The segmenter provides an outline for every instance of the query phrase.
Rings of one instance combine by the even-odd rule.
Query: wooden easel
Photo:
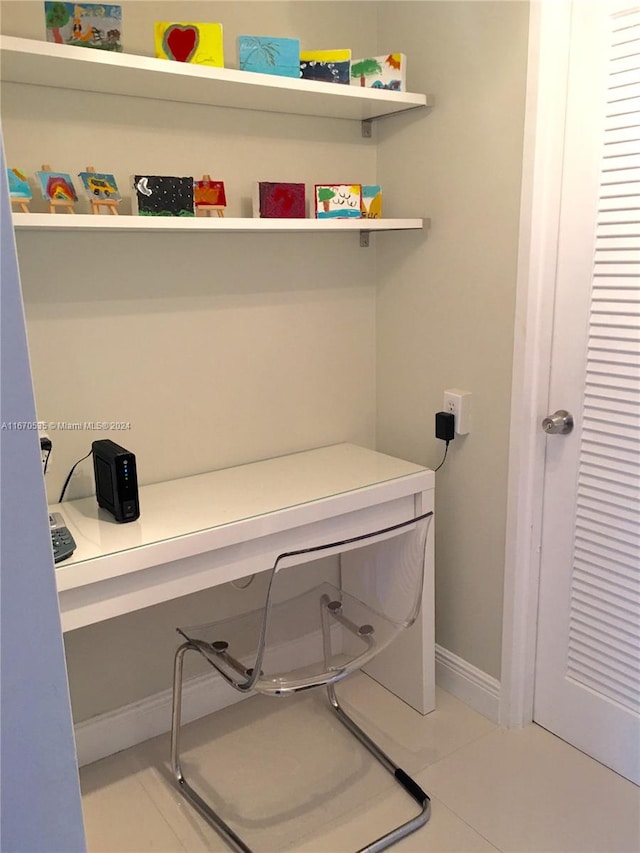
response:
[[[75,214],[75,202],[72,200],[66,200],[48,199],[48,212],[55,214],[57,208],[66,209],[68,213]],[[42,172],[49,172],[53,171],[49,164],[42,164]]]
[[[218,217],[224,217],[224,213],[225,205],[214,205],[200,204],[196,206],[196,215],[199,215],[201,210],[203,216],[211,216],[215,212]],[[202,178],[202,183],[211,182],[211,176],[205,173]]]
[[[11,201],[12,209],[15,204],[21,212],[25,213],[29,213],[30,211],[27,200],[23,199],[16,198],[12,198]]]
[[[106,207],[112,215],[119,215],[118,206],[120,200],[106,199],[90,199],[91,213],[99,216],[101,207]],[[86,166],[86,172],[96,173],[95,167],[91,166]]]

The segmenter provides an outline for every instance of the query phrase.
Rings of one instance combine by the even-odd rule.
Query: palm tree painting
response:
[[[360,79],[360,86],[364,87],[366,84],[366,78],[373,75],[378,76],[382,74],[382,67],[376,58],[368,58],[352,64],[351,69],[351,77]]]
[[[406,55],[399,53],[394,53],[384,56],[370,57],[353,61],[351,65],[351,85],[394,91],[406,91]]]
[[[360,183],[351,185],[315,185],[315,215],[317,219],[354,218],[361,218],[362,189]]]
[[[247,36],[239,36],[238,41],[239,65],[240,70],[295,78],[300,78],[300,44],[298,39],[269,37]]]

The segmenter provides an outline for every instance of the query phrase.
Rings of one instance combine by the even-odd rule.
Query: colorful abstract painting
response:
[[[271,182],[258,182],[254,196],[254,217],[267,218],[306,218],[306,209],[305,183]]]
[[[49,171],[37,171],[35,174],[40,184],[44,199],[48,201],[76,202],[78,198],[70,175],[66,173],[61,173]]]
[[[378,219],[382,218],[382,191],[380,185],[362,185],[361,190],[361,212],[363,218]]]
[[[351,49],[340,50],[303,51],[300,55],[300,75],[303,79],[329,83],[350,84]]]
[[[205,180],[194,181],[194,200],[196,208],[203,206],[215,206],[226,207],[226,200],[225,187],[223,181]]]
[[[315,215],[317,219],[340,218],[361,218],[361,202],[362,196],[360,183],[351,185],[315,185]]]
[[[239,70],[296,78],[300,78],[300,43],[298,39],[252,36],[239,36],[238,41]]]
[[[193,177],[184,177],[141,175],[136,175],[131,179],[135,193],[134,197],[138,214],[145,216],[194,216],[194,182]]]
[[[206,65],[216,67],[224,67],[223,36],[222,24],[216,23],[181,22],[177,23],[165,22],[156,22],[154,26],[155,32],[155,47],[156,57],[181,62]]]
[[[107,4],[52,2],[48,0],[44,3],[45,11],[47,41],[58,43],[118,52],[122,52],[122,10],[119,5]]]
[[[372,57],[351,61],[351,85],[396,91],[406,91],[406,55],[399,53],[395,53],[384,56]]]
[[[100,173],[87,171],[79,173],[78,176],[81,179],[84,190],[89,199],[95,201],[105,200],[118,201],[122,199],[118,189],[114,175],[105,173]]]
[[[10,195],[12,199],[27,201],[32,199],[32,192],[25,174],[20,170],[16,168],[8,168],[7,171]]]

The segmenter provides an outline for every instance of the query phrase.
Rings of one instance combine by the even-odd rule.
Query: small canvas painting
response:
[[[352,61],[351,66],[351,85],[395,91],[406,91],[406,55],[399,53],[395,53],[384,56],[371,57]]]
[[[194,200],[196,208],[203,206],[211,206],[226,207],[226,200],[225,187],[223,181],[218,181],[203,179],[194,182]]]
[[[47,41],[58,43],[111,51],[122,52],[122,11],[120,5],[87,3],[51,2],[44,2],[45,12]]]
[[[222,24],[218,23],[207,23],[185,22],[176,23],[166,22],[156,22],[154,26],[155,30],[155,47],[156,57],[181,62],[206,65],[216,67],[224,67],[223,36]]]
[[[324,82],[350,85],[351,50],[339,50],[302,51],[300,55],[300,75],[303,79]]]
[[[71,203],[76,202],[78,198],[70,175],[66,173],[61,173],[49,171],[38,171],[35,173],[40,185],[44,199],[48,201],[58,201]]]
[[[118,201],[122,199],[118,189],[114,175],[106,173],[100,173],[88,171],[79,173],[78,177],[81,179],[84,191],[90,200],[97,201],[109,200],[114,201]]]
[[[238,36],[239,70],[296,78],[300,78],[300,43],[298,39],[268,37],[246,36]]]
[[[382,218],[382,191],[380,185],[362,185],[361,190],[362,195],[361,206],[362,218],[377,219]]]
[[[315,185],[315,214],[317,219],[340,218],[361,218],[361,184],[351,185]]]
[[[194,216],[194,182],[193,177],[184,177],[141,175],[134,175],[132,181],[135,192],[134,201],[139,215],[154,216]]]
[[[259,182],[256,187],[254,198],[254,217],[265,218],[306,218],[305,183],[297,183]]]
[[[7,171],[10,196],[12,200],[27,201],[32,200],[32,192],[25,174],[20,170],[16,168],[8,168]]]

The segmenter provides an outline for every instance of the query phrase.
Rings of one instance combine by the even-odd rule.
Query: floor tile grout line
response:
[[[153,796],[145,784],[141,768],[137,766],[133,754],[129,753],[128,755],[122,756],[126,765],[130,771],[129,779],[133,778],[142,790],[153,810],[153,813],[159,816],[161,822],[169,831],[179,848],[176,847],[176,853],[188,853],[188,849],[181,838],[176,831],[172,823],[165,815],[163,809]],[[83,793],[81,796],[81,806],[83,798],[89,795]],[[86,830],[86,820],[83,812],[83,819],[85,823],[85,832]],[[89,845],[87,847],[88,853],[91,853]]]
[[[449,805],[439,796],[435,794],[431,796],[432,803],[434,801],[438,801],[462,823],[494,848],[497,853],[504,853],[504,850],[496,844],[475,826],[462,816],[453,808]]]
[[[414,775],[421,774],[435,768],[443,762],[449,759],[461,751],[477,743],[483,739],[495,735],[497,731],[500,731],[500,727],[496,725],[496,728],[491,731],[486,732],[475,737],[463,744],[454,748],[449,752],[447,754],[440,757],[432,763],[414,771]]]
[[[469,710],[481,717],[492,727],[490,730],[477,735],[438,758],[432,763],[415,767],[412,772],[415,775],[435,766],[440,762],[452,756],[460,750],[465,748],[485,737],[495,734],[495,732],[503,730],[503,727],[485,717],[460,700],[455,700],[463,704]],[[392,735],[379,725],[372,722],[361,709],[354,705],[346,698],[342,703],[346,711],[367,731],[367,726],[376,728],[376,734],[372,735],[369,731],[370,736],[379,738],[392,739]],[[421,715],[428,722],[429,714]],[[400,745],[402,750],[409,751],[407,747]]]
[[[139,783],[156,810],[160,815],[164,823],[168,826],[178,842],[181,846],[182,853],[188,853],[189,849],[181,836],[174,826],[173,820],[166,816],[164,807],[156,798],[153,793],[145,782],[145,774],[141,772],[144,768],[139,767],[137,775]],[[165,779],[161,773],[161,780],[167,787],[167,796],[177,790],[169,779]],[[158,769],[154,764],[154,769]]]

